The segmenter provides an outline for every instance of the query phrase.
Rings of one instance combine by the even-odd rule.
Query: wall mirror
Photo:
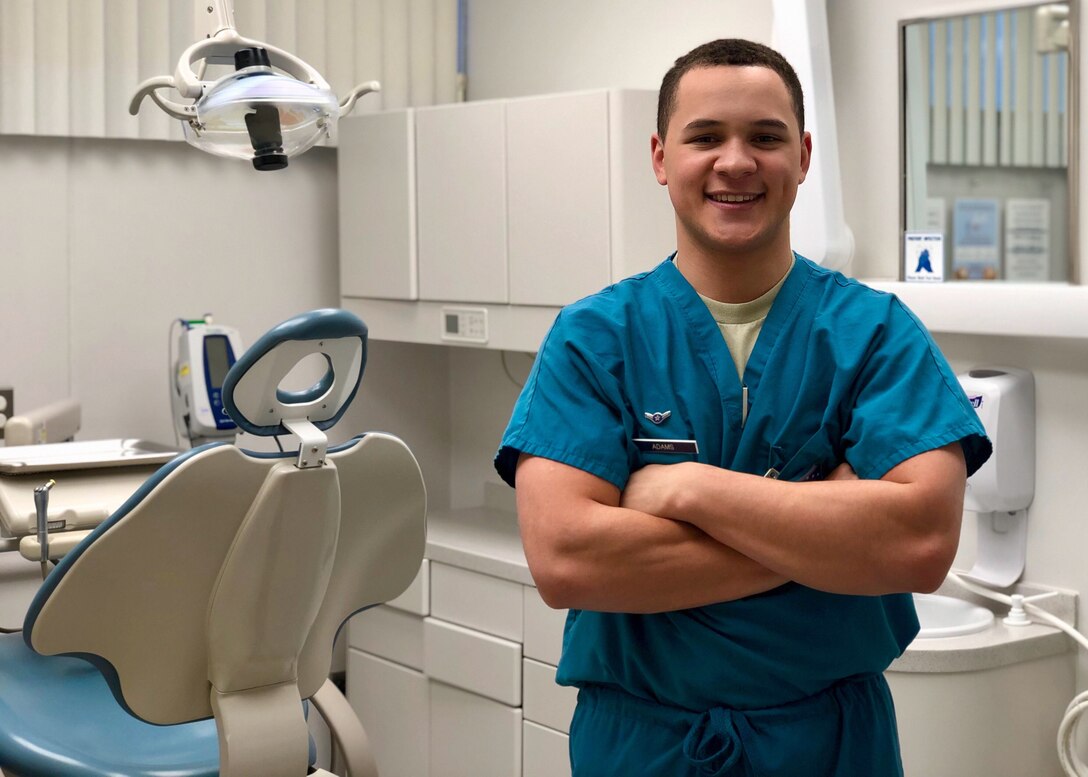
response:
[[[953,17],[917,19],[900,23],[900,38],[903,121],[901,128],[902,199],[901,278],[910,281],[948,281],[1078,282],[1076,254],[1076,1],[1034,4]]]

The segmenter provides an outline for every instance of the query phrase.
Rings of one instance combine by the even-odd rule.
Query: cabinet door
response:
[[[338,171],[341,294],[350,297],[368,297],[414,300],[418,298],[416,259],[414,148],[412,110],[403,110],[352,117],[339,123]]]
[[[359,613],[352,617],[348,625],[348,646],[417,670],[423,670],[423,617],[386,606],[378,606]]]
[[[569,741],[566,735],[525,720],[523,735],[523,777],[570,777]]]
[[[416,113],[416,153],[418,196],[420,296],[421,300],[503,303],[507,302],[506,215],[504,124],[504,103],[487,101],[419,109]]]
[[[417,575],[407,589],[394,599],[386,603],[389,607],[422,616],[430,615],[430,563],[428,559],[424,559]]]
[[[597,291],[610,282],[608,100],[606,91],[509,100],[507,104],[507,140],[510,282],[511,304],[563,305]]]
[[[522,663],[521,644],[429,617],[424,619],[424,671],[428,676],[444,682],[494,699],[509,706],[520,706],[522,698]]]
[[[523,659],[523,715],[525,719],[567,734],[577,702],[577,688],[556,685],[556,667],[529,659]]]
[[[366,730],[381,777],[426,777],[429,773],[429,753],[426,744],[429,738],[430,684],[424,675],[354,649],[349,649],[347,660],[347,698]]]
[[[523,586],[524,627],[524,644],[523,651],[525,656],[555,666],[560,662],[563,633],[568,611],[552,609],[544,603],[535,587]]]
[[[432,772],[436,777],[520,777],[522,761],[522,720],[521,709],[512,707],[436,682],[431,682],[430,760]]]
[[[649,138],[656,124],[657,92],[645,90],[612,90],[609,94],[609,142],[611,186],[610,190],[612,281],[616,282],[639,272],[652,269],[674,251],[676,246],[675,218],[666,187],[659,184],[652,169]]]
[[[436,618],[521,643],[523,634],[523,586],[518,583],[435,562],[431,568],[431,614]]]

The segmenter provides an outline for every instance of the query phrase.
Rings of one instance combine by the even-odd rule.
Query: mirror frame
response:
[[[1070,42],[1068,52],[1068,68],[1069,76],[1066,80],[1067,136],[1068,147],[1067,154],[1067,284],[1078,285],[1083,282],[1080,264],[1079,230],[1080,200],[1079,196],[1080,158],[1079,126],[1080,58],[1080,0],[1060,0],[1069,6]],[[897,279],[904,282],[905,270],[905,235],[907,227],[907,177],[908,173],[907,150],[906,28],[911,25],[966,17],[976,14],[1034,8],[1054,4],[1059,0],[1032,0],[1028,2],[999,3],[957,13],[930,15],[898,20],[899,134],[899,198],[900,222]],[[971,281],[952,281],[946,278],[942,285],[952,282],[962,283]],[[1044,283],[1061,283],[1056,280]]]

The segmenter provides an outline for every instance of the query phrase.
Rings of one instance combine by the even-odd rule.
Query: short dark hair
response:
[[[701,45],[677,59],[664,77],[659,91],[657,114],[657,131],[660,138],[665,139],[668,124],[676,107],[676,98],[679,82],[684,74],[695,68],[725,66],[753,66],[766,67],[777,73],[782,79],[790,96],[794,112],[798,120],[800,131],[804,133],[804,109],[801,85],[794,69],[782,55],[768,46],[744,39],[719,39]]]

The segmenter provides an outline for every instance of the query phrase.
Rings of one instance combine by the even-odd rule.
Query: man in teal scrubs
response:
[[[557,681],[581,689],[571,729],[571,762],[575,776],[886,777],[902,774],[893,706],[882,672],[910,643],[919,628],[909,592],[933,590],[941,583],[956,552],[966,477],[986,460],[991,446],[954,376],[925,329],[899,301],[792,253],[788,217],[811,158],[800,87],[792,68],[775,51],[746,40],[707,43],[679,59],[663,80],[651,160],[659,182],[667,187],[676,215],[677,251],[658,266],[563,309],[543,344],[495,459],[499,472],[516,490],[525,553],[542,598],[553,607],[570,609]]]

